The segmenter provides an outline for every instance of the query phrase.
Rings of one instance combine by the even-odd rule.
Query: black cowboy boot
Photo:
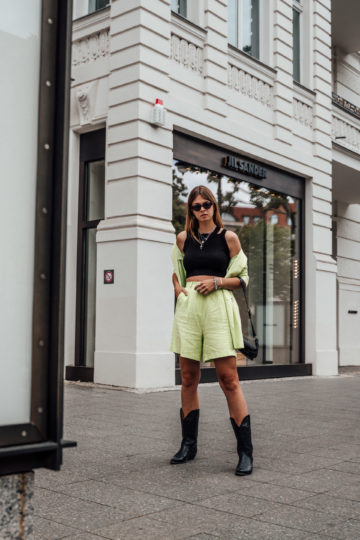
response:
[[[177,464],[184,463],[189,460],[192,460],[196,456],[197,450],[198,422],[199,422],[199,409],[193,410],[184,418],[182,409],[180,409],[180,416],[182,428],[182,441],[181,446],[179,450],[173,457],[170,462],[172,464]]]
[[[235,421],[232,417],[230,418],[231,422],[237,441],[237,450],[239,458],[239,461],[235,471],[235,475],[246,475],[251,474],[253,466],[253,448],[252,444],[251,439],[250,416],[248,414],[242,421],[240,426],[237,425]]]

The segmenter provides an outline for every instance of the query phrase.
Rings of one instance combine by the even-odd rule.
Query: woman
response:
[[[231,423],[236,437],[239,460],[235,471],[236,475],[251,474],[253,464],[250,422],[246,401],[240,386],[236,365],[236,350],[243,347],[240,316],[237,304],[231,291],[241,286],[241,280],[248,284],[247,259],[242,250],[238,237],[234,232],[224,230],[217,202],[211,191],[206,186],[196,186],[189,195],[185,230],[177,235],[176,242],[172,250],[172,258],[174,267],[173,282],[177,302],[172,333],[171,350],[180,355],[180,364],[182,381],[180,414],[182,429],[182,441],[180,449],[171,460],[171,464],[183,463],[194,458],[197,452],[197,441],[199,414],[198,384],[200,379],[200,362],[214,361],[219,383],[226,397],[229,409]]]

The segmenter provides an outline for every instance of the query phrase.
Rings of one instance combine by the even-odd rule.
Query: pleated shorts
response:
[[[172,331],[170,350],[192,360],[206,362],[229,356],[236,356],[236,350],[234,349],[223,292],[221,289],[212,292],[204,296],[196,291],[195,286],[200,282],[187,282],[186,287],[188,295],[181,291],[177,299]]]

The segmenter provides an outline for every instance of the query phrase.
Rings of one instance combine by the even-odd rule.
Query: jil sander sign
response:
[[[252,162],[246,161],[236,158],[233,156],[227,156],[223,158],[223,167],[234,170],[239,172],[259,179],[263,179],[267,177],[267,170]]]

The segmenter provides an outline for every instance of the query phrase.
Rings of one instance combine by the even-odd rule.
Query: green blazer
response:
[[[239,309],[232,291],[225,289],[221,289],[225,302],[234,349],[240,349],[244,347]],[[230,259],[225,278],[238,277],[244,280],[245,284],[248,285],[249,280],[247,262],[247,258],[242,249],[239,253]],[[180,285],[184,288],[186,285],[186,272],[183,263],[183,259],[184,255],[175,242],[171,251],[171,255],[173,266],[173,270],[176,275]]]

